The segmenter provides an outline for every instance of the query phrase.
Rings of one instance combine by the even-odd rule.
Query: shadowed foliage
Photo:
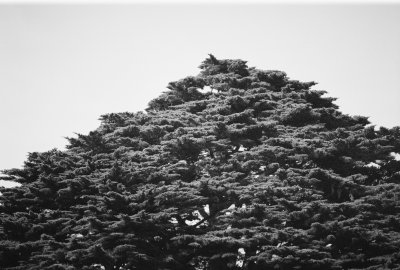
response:
[[[3,179],[22,183],[20,187],[0,190],[0,268],[49,270],[206,269],[214,270],[237,269],[400,269],[400,163],[392,153],[400,153],[400,127],[374,129],[365,117],[342,114],[333,102],[334,98],[324,97],[325,91],[309,89],[316,83],[291,80],[283,71],[250,69],[243,60],[220,60],[211,55],[200,66],[201,74],[170,83],[167,91],[150,102],[145,112],[129,113],[113,113],[101,116],[101,126],[87,135],[79,134],[69,140],[66,151],[53,150],[42,153],[30,153],[22,169],[5,170]]]

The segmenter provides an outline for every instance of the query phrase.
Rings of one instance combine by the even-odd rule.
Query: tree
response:
[[[169,90],[150,102],[145,113],[114,113],[102,116],[100,127],[86,135],[70,138],[66,151],[53,150],[42,153],[30,153],[23,168],[6,170],[4,179],[22,183],[19,187],[0,190],[0,268],[5,269],[216,269],[400,269],[400,163],[392,153],[400,153],[400,127],[375,129],[365,117],[341,114],[333,98],[322,96],[327,92],[310,89],[315,83],[290,80],[284,72],[272,70],[268,71],[249,68],[243,60],[221,60],[211,55],[201,65],[200,75],[169,83]],[[213,91],[202,91],[207,86]]]

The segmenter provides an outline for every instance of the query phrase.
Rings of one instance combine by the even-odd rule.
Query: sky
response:
[[[328,4],[306,3],[265,4],[253,2],[249,4],[238,3],[202,4],[164,3],[138,4],[60,4],[0,3],[0,170],[22,166],[28,152],[47,151],[53,148],[64,149],[67,142],[66,137],[73,137],[75,133],[86,134],[100,125],[98,118],[105,113],[144,110],[148,102],[165,90],[168,82],[200,73],[198,67],[210,52],[218,58],[241,59],[248,61],[248,65],[267,70],[284,70],[291,79],[319,82],[313,89],[328,91],[328,96],[336,97],[341,110],[346,114],[369,116],[372,123],[378,126],[392,127],[400,124],[400,3],[333,3]]]

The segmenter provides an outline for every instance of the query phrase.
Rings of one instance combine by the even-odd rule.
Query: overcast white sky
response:
[[[164,90],[168,82],[199,73],[198,65],[211,52],[218,58],[240,58],[261,69],[277,69],[285,71],[291,79],[320,82],[314,89],[326,89],[330,96],[339,97],[337,103],[344,113],[369,116],[373,124],[391,127],[400,124],[400,4],[377,5],[361,4],[332,4],[328,5],[304,4],[265,5],[260,4],[190,5],[177,4],[127,5],[11,5],[2,3],[0,9],[0,169],[22,166],[28,152],[45,151],[55,148],[63,149],[66,136],[74,136],[74,132],[85,134],[99,126],[98,117],[104,113],[143,110],[148,102]]]

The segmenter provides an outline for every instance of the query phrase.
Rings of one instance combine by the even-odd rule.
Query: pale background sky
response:
[[[67,141],[63,138],[74,136],[74,132],[86,134],[99,126],[99,115],[115,112],[143,110],[148,102],[160,94],[169,82],[191,75],[198,75],[198,65],[212,52],[217,58],[239,58],[248,61],[248,65],[263,69],[276,69],[285,71],[290,78],[305,81],[316,81],[320,84],[313,88],[327,90],[331,96],[340,98],[336,102],[345,114],[369,116],[373,124],[389,127],[400,125],[400,4],[333,4],[327,5],[305,4],[264,5],[251,4],[199,5],[168,4],[138,5],[12,5],[0,4],[0,169],[22,166],[28,152],[45,151],[55,148],[63,149]]]

